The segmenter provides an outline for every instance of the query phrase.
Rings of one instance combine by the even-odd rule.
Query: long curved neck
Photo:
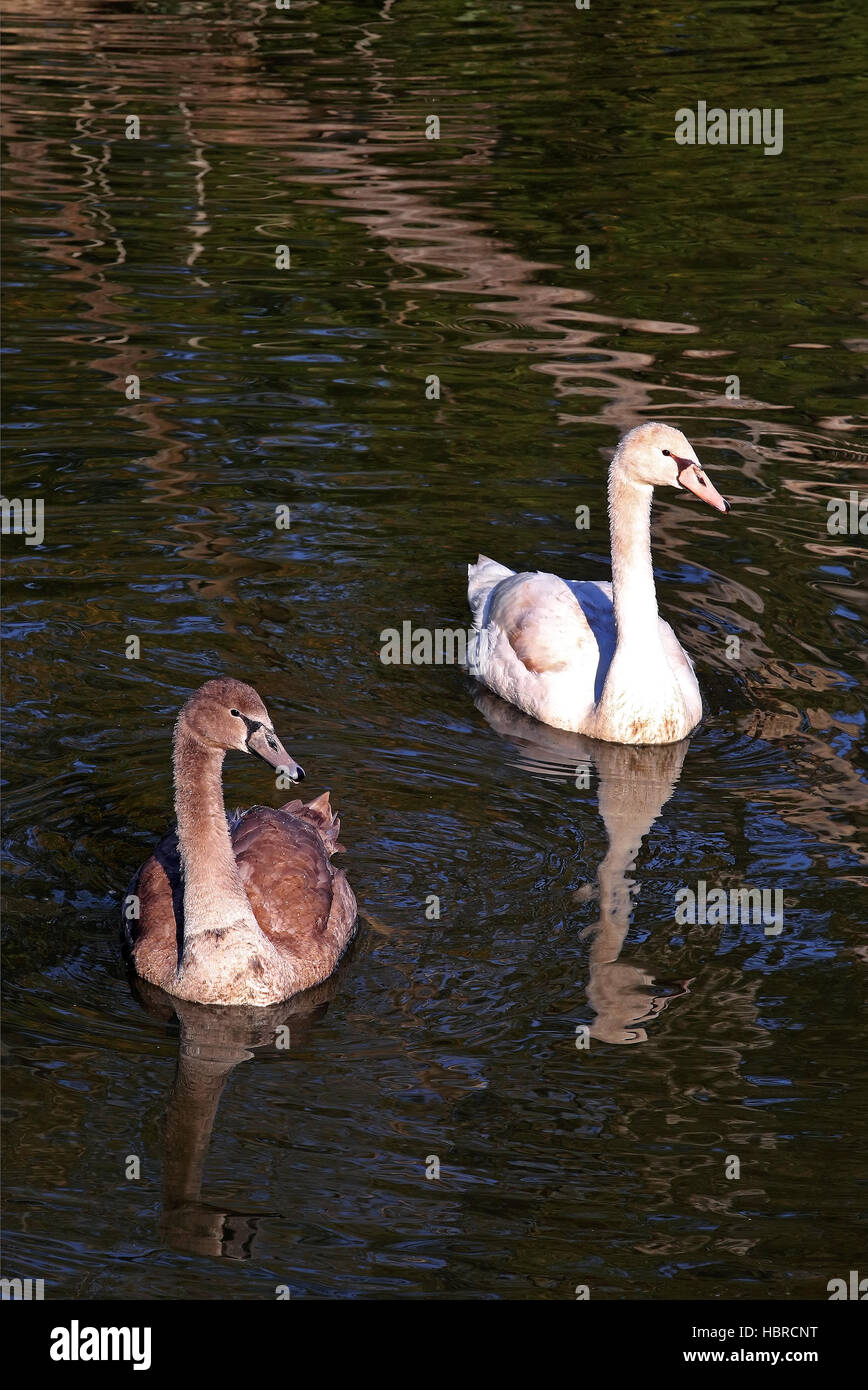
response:
[[[609,477],[609,509],[612,569],[613,602],[619,650],[625,647],[660,648],[660,641],[657,603],[652,564],[650,532],[652,487],[627,479],[615,461]]]
[[[229,834],[222,794],[222,776],[223,750],[202,744],[183,728],[176,728],[173,759],[177,824],[184,886],[184,943],[223,924],[227,919],[240,919],[256,924],[239,874]]]

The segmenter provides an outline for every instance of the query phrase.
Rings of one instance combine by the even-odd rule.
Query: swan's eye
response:
[[[229,711],[231,715],[237,717],[241,717],[240,713],[237,709],[233,709]]]
[[[670,456],[670,450],[668,449],[663,449],[662,452],[664,456]]]

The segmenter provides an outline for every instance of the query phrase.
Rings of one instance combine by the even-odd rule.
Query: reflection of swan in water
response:
[[[590,937],[588,999],[597,1016],[590,1028],[591,1036],[612,1043],[636,1043],[648,1038],[644,1025],[654,1020],[676,995],[686,993],[689,980],[663,984],[643,968],[618,960],[628,932],[635,881],[628,877],[644,839],[673,792],[680,775],[689,739],[674,744],[642,747],[606,743],[541,724],[481,687],[474,694],[475,704],[491,727],[518,748],[522,766],[542,776],[579,779],[594,765],[598,774],[598,805],[610,846],[598,869],[599,918],[584,933]],[[590,884],[576,892],[578,902],[595,895]]]
[[[239,1260],[250,1259],[263,1213],[249,1213],[212,1206],[201,1198],[204,1165],[221,1096],[230,1073],[241,1062],[253,1057],[250,1049],[283,1046],[296,1047],[322,1015],[338,987],[344,968],[339,967],[337,973],[321,984],[286,1001],[266,1007],[212,1006],[177,999],[141,978],[131,976],[133,992],[148,1014],[167,1023],[177,1016],[181,1028],[177,1068],[165,1116],[163,1138],[164,1153],[163,1204],[160,1226],[162,1239],[167,1247],[195,1254]]]

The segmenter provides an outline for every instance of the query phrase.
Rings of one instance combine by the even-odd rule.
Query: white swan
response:
[[[623,436],[610,465],[608,491],[613,582],[567,581],[546,572],[516,573],[482,555],[469,569],[468,595],[475,627],[468,648],[468,671],[503,698],[545,724],[607,741],[629,744],[664,744],[682,740],[701,720],[702,702],[692,663],[669,625],[658,617],[650,544],[652,488],[663,485],[687,489],[722,513],[731,509],[704,473],[689,442],[678,429],[659,423],[644,423]]]

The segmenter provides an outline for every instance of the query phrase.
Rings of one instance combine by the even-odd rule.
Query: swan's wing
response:
[[[611,628],[611,604],[597,586],[591,584],[574,587],[594,591],[588,610],[594,615],[590,622],[583,602],[571,586],[555,575],[538,572],[513,574],[509,572],[486,592],[479,628],[468,643],[468,669],[475,677],[505,699],[538,720],[561,729],[587,731],[613,640],[606,626],[605,611]]]
[[[242,816],[232,833],[233,850],[249,901],[260,927],[278,949],[303,958],[314,952],[326,929],[332,909],[334,871],[330,864],[331,846],[326,845],[319,828],[308,819],[295,813],[256,806]]]
[[[582,605],[572,588],[557,576],[537,572],[513,575],[501,581],[490,594],[487,606],[488,626],[503,633],[512,651],[526,670],[534,674],[562,671],[590,662],[596,667],[599,656],[599,647]]]
[[[164,987],[174,977],[178,964],[180,945],[180,925],[183,920],[183,895],[177,834],[173,830],[161,840],[140,871],[130,890],[136,901],[134,906],[124,911],[123,928],[127,946],[131,952],[138,974]]]

